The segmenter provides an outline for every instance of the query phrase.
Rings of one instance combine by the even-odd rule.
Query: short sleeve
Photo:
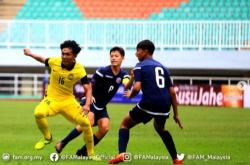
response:
[[[135,82],[140,81],[141,81],[141,67],[140,66],[136,66],[133,70],[134,72],[134,76]]]
[[[80,81],[82,85],[86,84],[90,84],[89,83],[87,76],[84,76]]]
[[[98,68],[100,69],[97,69],[91,80],[91,83],[94,84],[99,81],[104,77],[104,69],[102,68]]]
[[[48,57],[45,61],[45,66],[48,67],[49,67],[49,62],[48,64],[49,59]]]
[[[45,64],[45,65],[49,67],[51,67],[56,64],[57,58],[52,57],[47,59],[46,59],[45,63],[46,63],[47,60],[47,64]]]
[[[173,85],[172,81],[170,77],[170,73],[168,69],[166,68],[164,68],[165,72],[165,82],[167,87],[169,88],[173,86]]]

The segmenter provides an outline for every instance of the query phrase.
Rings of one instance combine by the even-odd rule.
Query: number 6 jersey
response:
[[[150,114],[157,115],[163,115],[169,111],[171,104],[171,97],[169,93],[169,89],[172,85],[173,86],[170,78],[168,69],[162,65],[162,64],[157,61],[153,59],[147,59],[137,63],[137,64],[134,69],[135,82],[141,82],[142,98],[138,104],[137,103],[138,108]]]

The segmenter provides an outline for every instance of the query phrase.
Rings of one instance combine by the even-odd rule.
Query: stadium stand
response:
[[[158,13],[160,12],[161,8],[177,8],[182,2],[186,2],[188,0],[167,0],[169,1],[163,0],[125,0],[121,1],[111,0],[83,0],[85,1],[79,0],[74,0],[84,14],[86,18],[93,19],[99,19],[97,18],[106,19],[104,18],[113,19],[147,19],[151,13],[155,12]]]
[[[136,0],[138,1],[130,0],[119,1],[115,0],[70,0],[45,0],[41,1],[37,0],[28,0],[16,16],[16,20],[84,20],[90,20],[109,21],[115,19],[130,20],[128,21],[138,20],[147,22],[152,21],[170,20],[171,21],[210,21],[223,20],[227,21],[250,20],[250,0],[220,0],[222,1],[210,0],[205,1],[199,0]],[[60,35],[69,29],[69,33],[78,41],[82,43],[87,40],[90,40],[86,44],[94,47],[98,47],[97,42],[101,45],[112,45],[118,43],[125,45],[134,45],[142,35],[155,41],[157,45],[161,45],[166,48],[167,46],[171,49],[180,48],[197,49],[197,45],[197,40],[208,49],[213,49],[222,44],[234,49],[231,45],[236,43],[240,43],[238,47],[244,48],[244,45],[249,45],[249,25],[242,23],[228,23],[224,24],[220,22],[205,24],[181,22],[164,23],[160,24],[139,25],[134,22],[126,24],[126,28],[123,24],[107,23],[102,23],[92,22],[87,25],[79,24],[75,24],[75,27],[61,23],[51,23],[47,25],[40,23],[33,23],[29,28],[33,35],[29,40],[34,44],[48,40],[51,45],[55,45],[68,36]],[[26,43],[24,39],[28,32],[27,24],[18,23],[10,27],[14,37],[10,36],[10,40],[15,43]],[[126,32],[125,36],[129,35],[134,36],[134,40],[124,36],[124,32],[119,29],[124,29]],[[167,36],[174,39],[168,41],[164,38],[155,36]],[[0,38],[7,39],[7,33],[2,33]],[[46,25],[49,34],[46,40],[45,35],[39,35],[46,33]],[[85,39],[77,34],[84,34],[88,36]],[[91,29],[95,32],[90,35],[87,29]],[[228,38],[221,41],[220,36]],[[139,34],[144,31],[146,34]],[[106,31],[106,35],[102,33]],[[54,37],[50,37],[52,33]],[[198,48],[201,49],[201,45]]]
[[[213,0],[191,0],[187,3],[183,3],[177,8],[162,8],[160,13],[155,13],[150,16],[150,19],[155,20],[249,20],[250,18],[250,1],[248,0],[219,0],[221,1]]]
[[[46,0],[42,1],[34,0],[27,0],[27,1],[18,14],[17,13],[16,19],[33,19],[52,20],[56,19],[63,20],[67,19],[74,20],[83,19],[83,15],[85,19],[147,19],[150,15],[150,14],[154,12],[159,13],[163,7],[166,8],[177,8],[182,2],[186,2],[188,0],[171,0],[167,1],[163,0],[140,0],[136,1],[132,0],[122,0],[124,1],[108,0],[105,1],[101,0],[52,0],[54,1]]]
[[[0,18],[3,19],[11,19],[15,18],[16,15],[24,4],[25,4],[26,0],[0,0]]]
[[[249,85],[250,67],[249,63],[250,59],[249,52],[242,49],[250,49],[250,0],[41,0],[0,0],[0,46],[1,54],[5,55],[0,62],[0,94],[10,94],[16,96],[21,94],[36,95],[40,94],[40,87],[44,71],[43,65],[36,63],[30,59],[22,56],[22,48],[27,47],[40,54],[51,56],[60,54],[59,46],[61,42],[67,39],[72,39],[77,41],[83,49],[77,59],[83,63],[86,68],[88,73],[94,73],[96,68],[107,64],[108,60],[107,56],[109,48],[115,45],[123,46],[126,51],[126,59],[122,66],[126,68],[132,68],[137,61],[135,55],[135,45],[141,40],[146,38],[154,41],[156,48],[154,58],[166,65],[177,82],[192,84],[197,81],[211,84],[215,82],[221,85],[222,81],[227,84],[234,84],[241,80],[246,81]],[[21,85],[29,80],[27,84]]]
[[[16,16],[19,11],[26,2],[26,0],[0,0],[0,20],[3,19],[13,20]],[[0,42],[2,39],[6,39],[7,37],[6,31],[9,30],[6,28],[8,28],[7,24],[4,24],[0,23]]]
[[[72,0],[52,0],[54,1],[49,0],[45,0],[41,1],[37,0],[28,0],[19,12],[16,17],[16,19],[19,19],[24,20],[22,19],[31,20],[38,20],[36,19],[43,20],[82,20],[83,18],[83,13],[81,13],[79,9],[76,5]]]
[[[250,20],[250,0],[223,0],[219,1],[215,0],[209,0],[205,1],[201,0],[152,0],[122,0],[124,1],[108,0],[105,1],[101,0],[52,0],[54,1],[46,0],[42,1],[34,0],[28,0],[16,16],[16,19],[28,19],[57,20],[71,20],[94,19],[127,19],[172,20]]]
[[[126,0],[122,1],[112,0],[45,0],[41,1],[37,0],[27,0],[21,9],[16,15],[16,20],[12,23],[2,23],[0,35],[0,46],[6,43],[13,46],[23,46],[29,44],[30,46],[51,47],[58,45],[61,41],[70,37],[76,40],[86,46],[95,48],[104,47],[109,47],[115,44],[121,44],[127,47],[133,47],[141,37],[151,39],[162,49],[204,49],[239,49],[248,47],[250,39],[249,28],[249,22],[230,22],[239,20],[244,21],[250,20],[250,0],[220,0],[222,1],[210,0],[205,1],[199,0],[136,0]],[[111,22],[115,18],[130,22]],[[66,20],[73,20],[80,21],[68,24]],[[26,22],[21,20],[32,20],[32,22]],[[228,22],[219,22],[219,20],[224,20]],[[86,20],[91,22],[85,22],[80,20]],[[162,20],[167,22],[158,22]]]
[[[174,75],[219,76],[249,76],[249,72],[250,68],[249,63],[250,58],[249,51],[240,51],[244,49],[250,49],[250,9],[250,0],[135,0],[41,0],[0,0],[0,48],[3,55],[7,55],[4,59],[0,61],[0,72],[21,72],[19,73],[30,72],[35,73],[44,71],[40,65],[23,58],[20,54],[25,46],[43,54],[54,55],[58,55],[58,47],[63,40],[69,39],[73,39],[80,43],[83,49],[82,54],[78,57],[84,64],[87,68],[94,68],[102,66],[107,59],[108,49],[115,45],[123,46],[126,50],[126,59],[123,66],[128,68],[133,67],[137,60],[134,54],[135,45],[141,40],[146,38],[154,41],[156,48],[155,58],[168,66]]]

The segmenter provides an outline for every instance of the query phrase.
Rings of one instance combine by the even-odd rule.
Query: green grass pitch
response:
[[[179,129],[177,124],[174,123],[172,116],[167,120],[166,127],[171,132],[177,147],[177,151],[186,154],[184,164],[191,165],[209,164],[213,165],[220,164],[241,164],[239,165],[249,164],[250,156],[250,109],[225,108],[179,106],[179,112],[184,127],[183,131]],[[63,137],[75,126],[59,115],[48,119],[50,128],[53,134],[53,142],[40,151],[34,150],[34,144],[42,137],[36,126],[33,114],[33,110],[38,102],[26,101],[6,101],[2,100],[0,103],[0,152],[1,156],[0,165],[10,165],[43,164],[84,164],[107,164],[108,157],[117,154],[118,129],[121,121],[124,116],[134,105],[116,104],[109,104],[108,109],[111,119],[110,131],[106,136],[95,148],[95,154],[106,156],[101,162],[96,162],[85,160],[60,160],[57,162],[51,162],[49,158],[50,153],[55,152],[54,147],[57,141]],[[154,130],[151,122],[145,125],[139,125],[131,130],[130,135],[130,139],[127,151],[131,153],[134,159],[130,162],[122,163],[125,164],[138,165],[171,164],[170,157],[161,140]],[[82,135],[69,144],[60,155],[73,155],[78,148],[83,144]],[[16,158],[21,155],[25,159],[29,156],[41,156],[43,160],[13,160],[13,154]],[[151,159],[156,159],[156,156],[167,156],[168,160],[136,160],[135,156],[146,159],[148,155]],[[9,153],[11,158],[8,162],[2,159],[4,153]]]

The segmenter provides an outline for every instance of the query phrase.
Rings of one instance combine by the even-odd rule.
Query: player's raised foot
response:
[[[89,161],[90,160],[97,161],[101,161],[102,160],[99,156],[95,155],[90,155],[92,156],[88,156]]]
[[[115,156],[116,157],[108,161],[110,162],[107,163],[112,164],[117,164],[124,161],[124,157],[125,153],[120,153],[119,155]]]
[[[177,154],[177,159],[174,159],[173,162],[174,165],[183,164],[184,154],[183,153],[181,154]]]
[[[45,146],[46,145],[52,142],[52,135],[50,139],[44,139],[44,138],[40,140],[36,143],[34,148],[37,150],[40,150],[44,148]]]
[[[61,153],[62,151],[65,146],[62,142],[58,142],[55,146],[56,151],[57,153]]]

